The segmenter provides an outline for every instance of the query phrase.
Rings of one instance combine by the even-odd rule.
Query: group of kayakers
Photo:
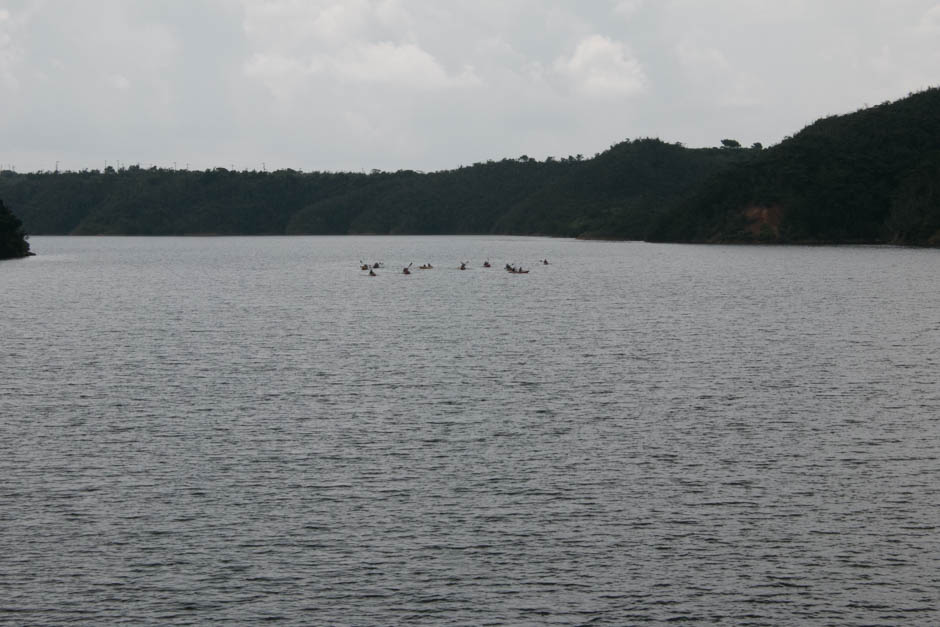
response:
[[[381,262],[367,263],[360,261],[360,268],[364,271],[368,270],[368,276],[377,276],[374,269],[385,268]],[[509,272],[515,274],[527,274],[531,270],[524,269],[521,265],[517,267],[509,263],[505,263],[505,269]],[[417,267],[421,270],[427,270],[434,269],[433,265],[429,263],[425,263]],[[402,273],[407,275],[411,273],[413,262],[403,268]],[[458,267],[459,270],[467,270],[470,262],[462,261]],[[488,259],[482,263],[482,268],[491,268],[492,266]],[[543,259],[538,262],[543,265],[549,265],[548,259]]]

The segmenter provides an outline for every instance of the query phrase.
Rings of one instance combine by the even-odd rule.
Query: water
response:
[[[940,251],[891,248],[709,247],[494,237],[202,238],[34,238],[37,257],[0,264],[0,622],[12,624],[495,624],[658,624],[672,621],[786,625],[931,624],[940,620]],[[375,279],[358,270],[359,259],[386,262]],[[506,261],[532,268],[529,275],[510,275],[501,269]],[[428,261],[436,268],[400,275],[401,267]]]

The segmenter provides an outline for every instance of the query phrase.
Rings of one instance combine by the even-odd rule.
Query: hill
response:
[[[28,242],[22,228],[22,222],[4,205],[2,200],[0,200],[0,259],[8,259],[28,256],[31,254]]]
[[[502,233],[565,236],[643,238],[651,220],[706,177],[742,159],[748,151],[733,152],[715,149],[690,149],[650,139],[624,142],[588,160],[579,156],[539,161],[523,156],[426,174],[411,171],[359,173],[235,172],[227,170],[183,171],[133,166],[119,170],[18,174],[6,170],[0,177],[0,193],[15,200],[30,231],[39,234],[123,234],[146,235],[217,234],[471,234]]]
[[[502,233],[532,233],[586,238],[645,239],[656,218],[713,175],[750,158],[753,151],[748,149],[732,150],[712,148],[702,149],[687,149],[678,144],[667,144],[655,138],[621,142],[577,168],[572,169],[514,205],[496,222],[495,230]]]
[[[848,114],[823,118],[777,145],[708,179],[693,195],[663,214],[649,235],[653,241],[823,243],[893,243],[919,245],[940,245],[940,89],[933,88],[899,100]]]
[[[734,140],[723,140],[724,147],[692,149],[654,139],[627,140],[587,160],[580,155],[540,161],[525,156],[430,173],[410,171],[358,173],[302,172],[235,172],[220,168],[202,171],[131,167],[118,170],[22,174],[0,171],[0,195],[15,204],[26,228],[36,234],[470,234],[492,233],[687,242],[866,243],[940,245],[940,89],[933,88],[895,102],[819,120],[772,148],[742,148]]]

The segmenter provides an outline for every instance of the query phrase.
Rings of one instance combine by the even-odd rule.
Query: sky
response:
[[[252,170],[290,168],[303,171],[438,170],[508,157],[591,156],[629,138],[654,137],[692,147],[717,146],[723,138],[771,146],[821,117],[857,110],[940,84],[940,0],[87,0],[0,0],[0,167],[19,171],[96,169],[124,165]]]

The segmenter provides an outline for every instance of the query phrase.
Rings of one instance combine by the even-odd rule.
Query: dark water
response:
[[[0,263],[0,621],[11,624],[482,624],[658,624],[670,621],[763,625],[937,625],[940,613],[940,251],[885,248],[698,247],[515,238],[35,238],[36,258]],[[392,269],[368,279],[358,260],[383,260]],[[529,275],[511,275],[500,269],[506,261],[533,267]],[[397,271],[411,261],[437,266],[405,277]]]

